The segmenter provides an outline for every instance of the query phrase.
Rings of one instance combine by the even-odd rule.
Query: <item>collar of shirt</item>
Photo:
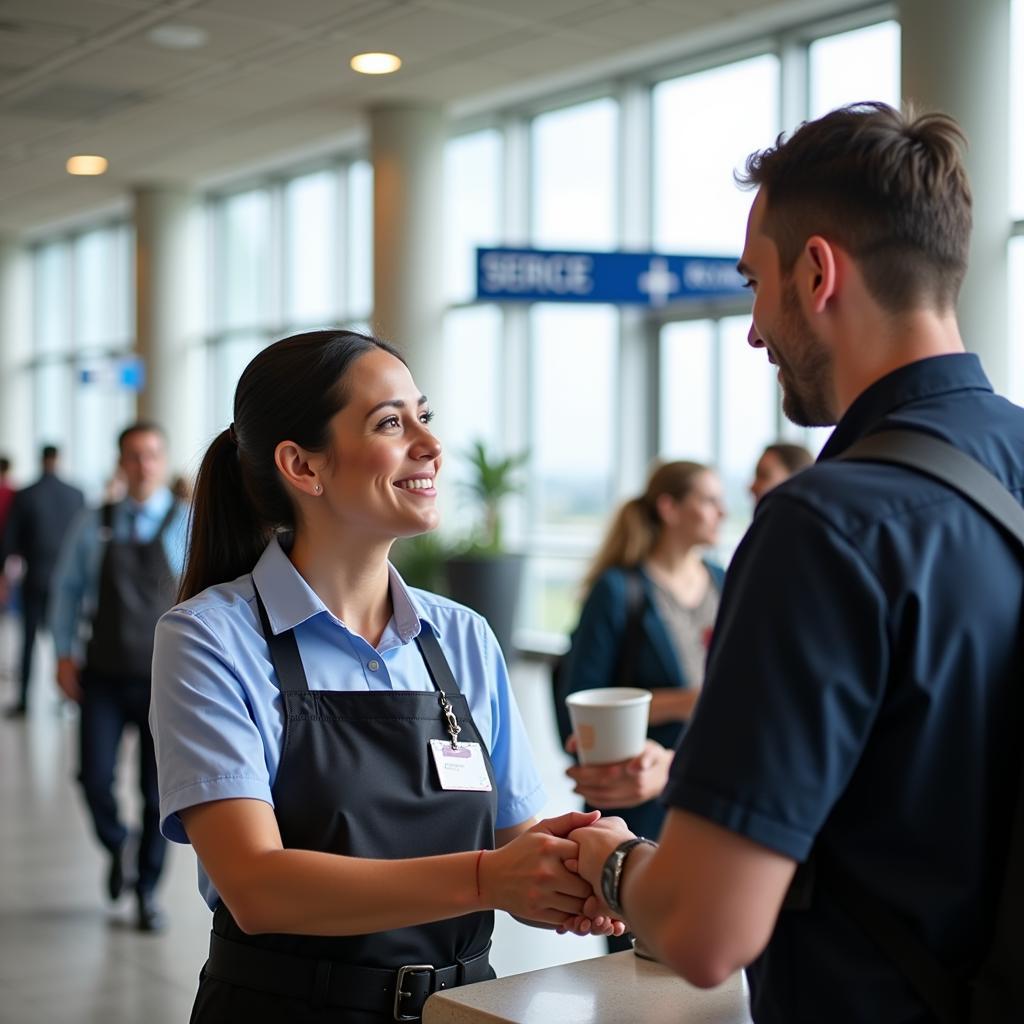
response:
[[[330,611],[293,565],[281,545],[278,538],[273,537],[253,570],[253,577],[266,608],[271,627],[275,635],[295,627],[316,615],[325,614],[347,629]],[[440,637],[438,625],[418,605],[394,566],[388,563],[390,589],[393,607],[393,616],[378,648],[382,650],[389,646],[389,633],[398,643],[407,644],[418,636],[424,622]]]
[[[130,522],[134,516],[151,527],[153,534],[162,522],[173,502],[173,496],[168,488],[164,487],[154,492],[150,497],[143,502],[138,502],[127,496],[118,504],[116,514],[126,524]],[[145,530],[146,535],[151,531]]]
[[[931,357],[913,362],[886,375],[871,385],[856,398],[842,417],[820,453],[818,461],[825,461],[836,457],[862,437],[872,432],[874,427],[885,417],[907,403],[956,391],[972,389],[993,390],[977,356],[971,353],[958,353]]]

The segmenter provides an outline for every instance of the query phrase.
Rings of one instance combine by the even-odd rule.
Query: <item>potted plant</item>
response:
[[[505,551],[503,535],[502,503],[508,497],[522,492],[524,483],[518,473],[528,459],[527,451],[502,457],[491,453],[483,442],[477,440],[465,455],[471,469],[470,478],[461,485],[464,492],[471,495],[477,505],[477,525],[468,542],[455,550],[447,560],[448,593],[454,599],[480,612],[490,623],[507,657],[512,654],[512,638],[521,587],[523,556]]]
[[[398,540],[392,548],[390,557],[405,582],[410,586],[437,593],[446,593],[447,586],[445,565],[450,552],[443,539],[436,532],[432,532]]]

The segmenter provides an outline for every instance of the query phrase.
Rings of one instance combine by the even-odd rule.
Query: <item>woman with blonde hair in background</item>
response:
[[[721,484],[713,468],[688,460],[661,463],[652,473],[643,493],[625,502],[618,511],[583,582],[586,596],[569,655],[559,673],[558,700],[579,690],[624,685],[652,690],[648,742],[638,758],[610,766],[573,766],[567,771],[589,807],[615,810],[636,834],[657,838],[665,815],[657,799],[664,785],[673,751],[695,706],[704,675],[704,661],[718,605],[725,570],[705,558],[705,551],[717,542],[719,527],[725,515]],[[628,948],[628,941],[609,936],[610,950]],[[567,748],[575,751],[575,737],[570,737]]]

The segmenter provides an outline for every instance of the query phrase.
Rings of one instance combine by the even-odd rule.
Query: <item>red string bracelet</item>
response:
[[[476,891],[478,899],[482,898],[480,882],[480,866],[485,850],[481,849],[478,853],[476,860],[475,867]]]

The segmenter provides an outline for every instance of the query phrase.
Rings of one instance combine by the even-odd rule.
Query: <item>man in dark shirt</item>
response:
[[[7,717],[22,717],[26,713],[36,634],[39,627],[46,625],[52,579],[62,541],[72,522],[84,506],[84,497],[81,491],[59,479],[56,474],[60,454],[55,446],[47,445],[42,450],[42,474],[39,480],[15,494],[0,541],[0,570],[10,555],[20,555],[26,565],[21,585],[23,621],[23,641],[20,671],[20,690],[18,700],[6,711]]]
[[[966,267],[971,215],[959,128],[942,114],[911,120],[873,103],[833,112],[747,162],[746,182],[757,187],[739,268],[755,292],[749,343],[778,365],[785,413],[798,424],[837,425],[817,464],[766,494],[728,572],[698,711],[676,756],[664,796],[671,809],[659,844],[612,853],[629,834],[615,818],[579,833],[581,873],[597,887],[607,866],[605,895],[663,960],[697,985],[713,985],[747,965],[754,1019],[772,1024],[924,1024],[935,1019],[902,975],[840,908],[821,876],[802,905],[782,904],[797,868],[815,848],[815,863],[852,877],[919,935],[949,976],[969,974],[987,952],[1020,767],[1019,707],[1024,571],[1018,551],[990,520],[950,488],[902,468],[835,458],[860,438],[887,428],[919,429],[950,442],[985,464],[1020,500],[1024,487],[1024,411],[994,394],[975,356],[964,353],[953,308]]]

